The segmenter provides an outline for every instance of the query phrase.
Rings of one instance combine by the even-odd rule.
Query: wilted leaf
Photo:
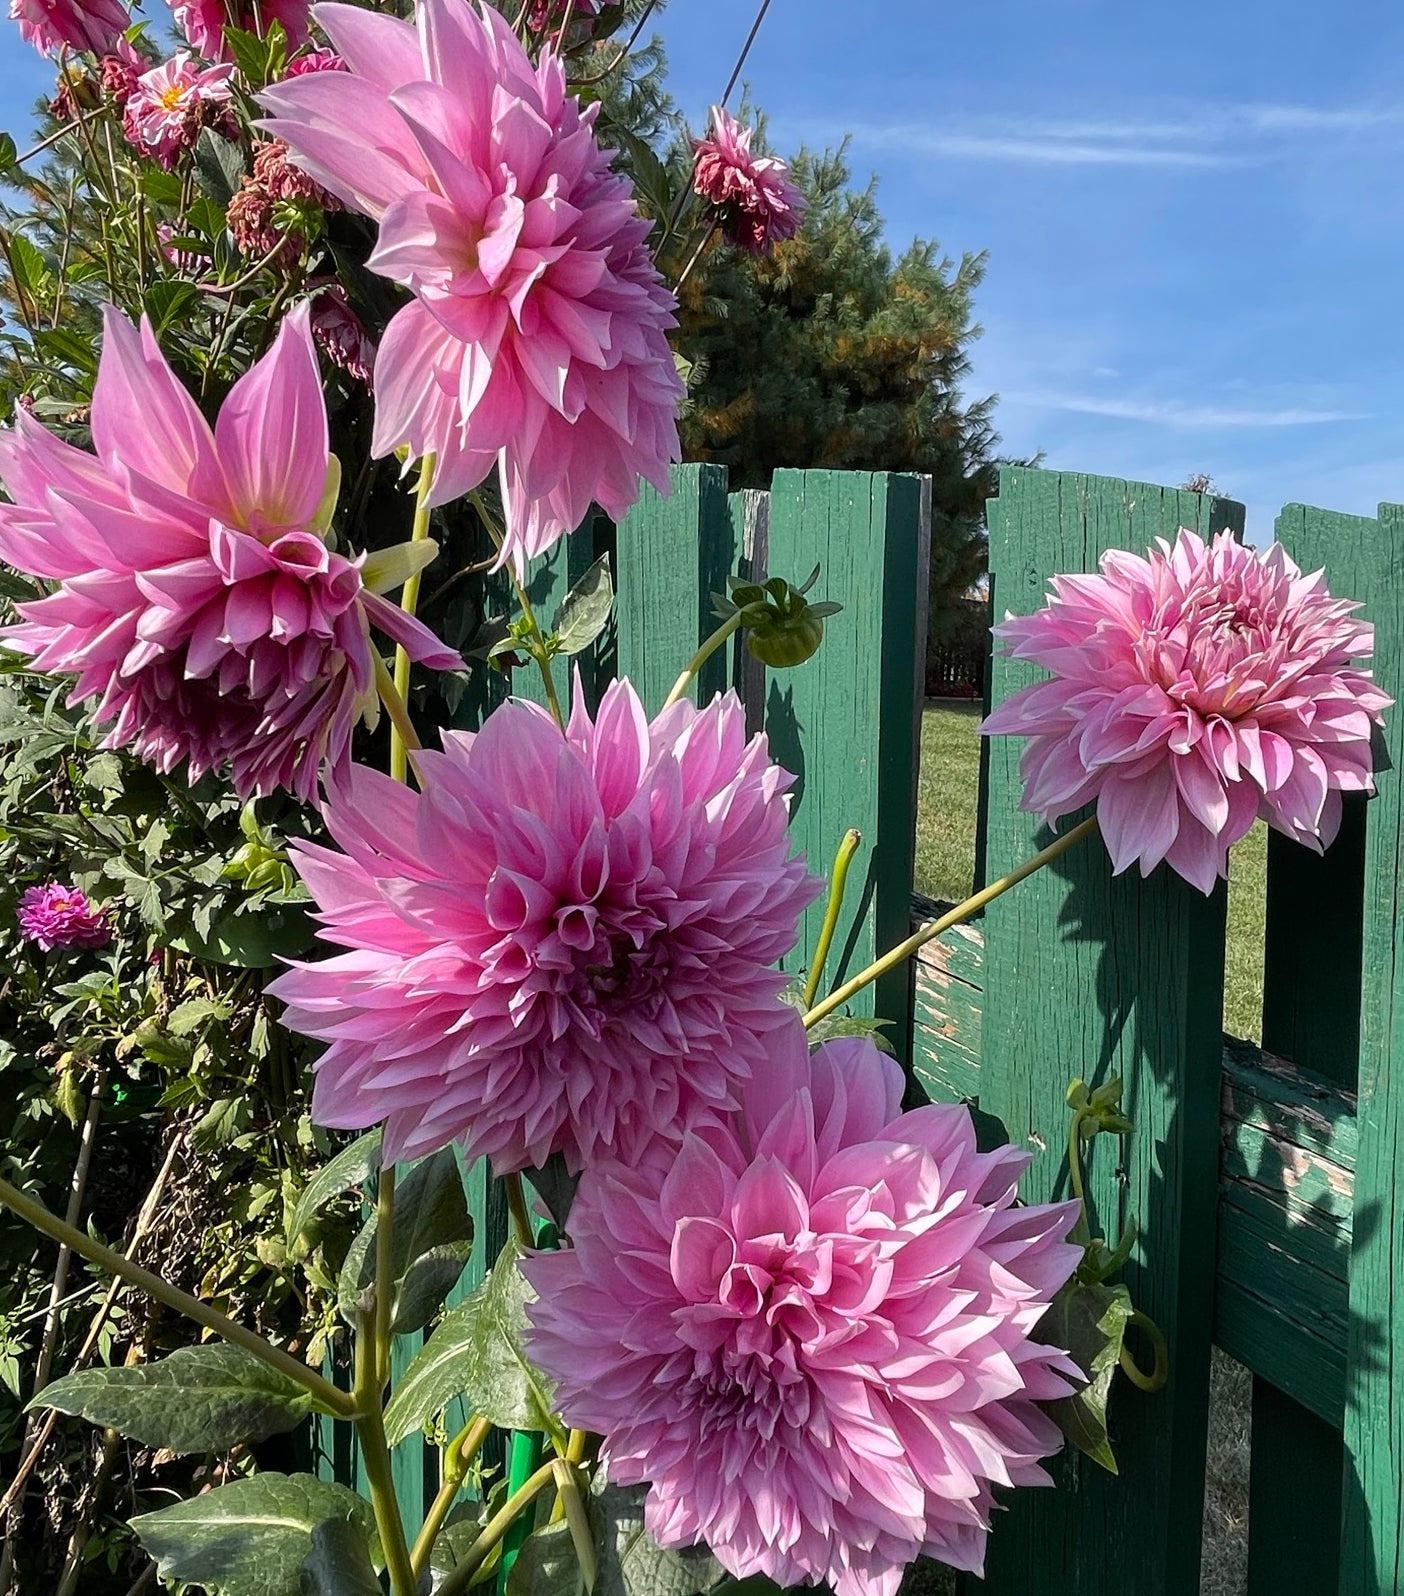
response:
[[[516,1241],[508,1241],[487,1279],[462,1303],[448,1313],[400,1379],[386,1412],[386,1427],[391,1446],[412,1433],[460,1395],[468,1409],[504,1429],[560,1431],[552,1415],[552,1399],[547,1381],[528,1362],[522,1346],[527,1325],[525,1306],[535,1295],[517,1265],[520,1254]]]
[[[167,1584],[201,1585],[213,1596],[300,1596],[302,1570],[311,1551],[313,1530],[330,1519],[350,1520],[360,1528],[371,1548],[372,1562],[380,1562],[370,1505],[345,1487],[304,1475],[286,1475],[270,1472],[239,1479],[168,1508],[132,1519],[131,1526]]]
[[[70,1374],[49,1384],[30,1405],[84,1418],[146,1445],[181,1454],[226,1451],[237,1444],[256,1442],[294,1428],[312,1411],[312,1399],[305,1389],[240,1348],[217,1344],[183,1347],[157,1363],[127,1367],[93,1368]]]

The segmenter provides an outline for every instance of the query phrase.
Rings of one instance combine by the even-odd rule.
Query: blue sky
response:
[[[1404,183],[1404,7],[1369,0],[1328,7],[1297,0],[1179,0],[1175,5],[1105,0],[1000,0],[944,5],[929,0],[774,0],[745,72],[779,151],[851,137],[856,179],[875,174],[892,246],[933,237],[949,252],[989,250],[969,392],[1000,394],[996,420],[1009,454],[1045,452],[1049,465],[1173,484],[1201,469],[1250,507],[1250,535],[1264,540],[1278,505],[1292,499],[1370,514],[1381,499],[1404,499]],[[672,0],[659,25],[670,50],[672,92],[697,126],[722,87],[754,13],[754,0]],[[0,37],[0,124],[22,136],[46,71],[8,25]]]

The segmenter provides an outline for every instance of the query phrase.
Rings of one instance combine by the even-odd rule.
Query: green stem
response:
[[[861,832],[851,828],[845,834],[836,853],[826,910],[804,991],[804,1006],[807,1011],[814,1005],[822,975],[836,930],[842,906],[849,867],[852,859],[861,842]]]
[[[555,1479],[556,1460],[552,1459],[540,1467],[519,1489],[512,1493],[502,1507],[489,1521],[477,1539],[440,1586],[436,1596],[461,1596],[467,1591],[475,1576],[512,1524]]]
[[[490,1421],[483,1418],[475,1418],[461,1430],[444,1452],[441,1486],[429,1510],[411,1553],[411,1564],[417,1578],[429,1565],[434,1545],[471,1465],[492,1427]]]
[[[396,1178],[394,1164],[387,1164],[380,1170],[377,1189],[376,1212],[374,1348],[374,1368],[377,1382],[375,1396],[377,1408],[390,1376],[391,1342],[391,1313],[394,1295],[394,1230]]]
[[[1074,1196],[1083,1207],[1085,1216],[1085,1197],[1084,1182],[1081,1161],[1081,1145],[1080,1128],[1085,1116],[1081,1110],[1073,1115],[1069,1128],[1068,1145],[1069,1180]]]
[[[523,1248],[532,1249],[536,1246],[534,1233],[523,1193],[520,1174],[510,1173],[502,1178],[509,1211],[517,1237]]]
[[[1132,1311],[1127,1321],[1127,1327],[1136,1326],[1151,1339],[1155,1359],[1152,1373],[1148,1375],[1141,1370],[1123,1340],[1118,1361],[1123,1372],[1142,1392],[1153,1393],[1164,1387],[1169,1378],[1169,1351],[1163,1333],[1155,1322],[1139,1309]]]
[[[508,1481],[509,1495],[523,1488],[541,1466],[544,1437],[538,1431],[517,1431],[513,1433],[509,1458]],[[508,1578],[521,1547],[530,1531],[530,1525],[526,1515],[520,1515],[507,1529],[503,1539],[501,1559],[497,1574],[497,1586],[500,1596],[505,1596]]]
[[[407,761],[423,747],[410,717],[407,706],[396,686],[390,671],[377,650],[373,648],[372,654],[378,693],[392,724],[392,762],[396,738],[401,749],[405,751]]]
[[[1093,814],[1011,872],[965,900],[940,918],[928,923],[883,955],[805,1014],[804,1023],[809,1028],[853,998],[857,993],[889,971],[901,965],[927,943],[950,928],[971,918],[991,902],[1045,865],[1049,864],[1097,829],[1097,817]]]
[[[417,482],[411,544],[425,541],[429,534],[431,512],[427,503],[434,472],[434,457],[432,453],[422,457]],[[409,743],[392,710],[391,717],[390,773],[394,779],[402,782],[407,779]],[[411,660],[403,645],[396,645],[393,684],[400,703],[405,705],[409,692]],[[422,573],[416,569],[405,582],[401,598],[401,610],[413,617],[417,607]]]
[[[703,665],[742,625],[742,613],[739,609],[705,639],[689,661],[667,696],[662,707],[666,709],[683,698]]]
[[[356,1398],[336,1388],[310,1367],[223,1314],[59,1219],[42,1205],[0,1179],[0,1202],[41,1232],[108,1273],[122,1279],[234,1345],[238,1346],[307,1390],[321,1410],[347,1418],[356,1416]]]
[[[411,1560],[394,1484],[390,1455],[384,1428],[374,1321],[379,1315],[378,1299],[368,1312],[357,1312],[354,1392],[359,1411],[355,1422],[374,1515],[391,1582],[392,1596],[416,1596],[417,1581]]]
[[[545,636],[524,586],[509,563],[510,574],[516,598],[530,633],[527,642],[528,651],[540,670],[549,709],[558,725],[564,730],[566,721],[554,682],[550,655]],[[480,494],[475,490],[469,497],[500,555],[505,547],[505,532],[488,509]]]

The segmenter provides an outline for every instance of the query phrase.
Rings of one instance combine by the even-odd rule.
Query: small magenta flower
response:
[[[181,153],[194,145],[203,126],[218,127],[230,113],[232,65],[198,68],[188,51],[182,51],[139,76],[124,105],[123,130],[127,140],[169,170],[174,167]]]
[[[368,389],[372,388],[376,348],[375,342],[353,309],[343,286],[334,280],[308,284],[311,291],[311,327],[318,345],[330,361]]]
[[[257,5],[241,0],[232,5],[223,0],[172,0],[175,21],[189,44],[206,60],[229,61],[231,57],[223,35],[232,15],[237,19],[234,24],[242,31],[262,35],[275,20],[282,26],[291,48],[296,49],[308,40],[309,0],[258,0]]]
[[[664,1547],[706,1543],[736,1579],[763,1574],[783,1587],[828,1583],[839,1596],[894,1596],[904,1566],[919,1553],[979,1575],[996,1486],[1048,1484],[1038,1461],[1060,1447],[1059,1429],[1035,1404],[1066,1395],[1083,1379],[1066,1354],[1035,1339],[1039,1320],[1082,1256],[1066,1239],[1080,1205],[1015,1206],[1016,1179],[1030,1157],[1007,1146],[982,1155],[966,1108],[937,1104],[902,1114],[903,1073],[866,1039],[835,1039],[810,1055],[799,1018],[792,1013],[729,1119],[687,1130],[680,1146],[587,1167],[569,1216],[570,1249],[534,1256],[522,1266],[536,1292],[528,1353],[555,1383],[558,1410],[569,1425],[599,1433],[611,1481],[647,1485],[646,1526]]]
[[[551,28],[559,28],[569,16],[571,23],[595,17],[600,9],[599,0],[533,0],[527,15],[527,26],[532,33],[540,34]]]
[[[114,49],[132,19],[125,6],[118,0],[10,0],[9,17],[18,23],[22,37],[45,55],[54,56],[64,47],[80,51],[90,51],[100,56]]]
[[[233,386],[212,430],[164,360],[145,320],[138,331],[109,305],[91,415],[95,456],[59,441],[22,410],[0,436],[0,477],[12,502],[0,506],[0,558],[54,586],[49,595],[18,607],[25,620],[6,635],[39,672],[77,675],[69,702],[94,699],[97,722],[108,724],[106,747],[131,747],[165,772],[188,760],[190,779],[226,766],[241,797],[282,787],[315,802],[320,767],[346,764],[354,724],[376,706],[371,621],[420,659],[445,668],[462,662],[367,584],[377,567],[330,550],[323,535],[337,478],[306,304],[286,318],[269,353]]]
[[[507,512],[506,557],[521,566],[581,523],[594,500],[617,519],[637,500],[641,475],[668,492],[668,464],[680,457],[676,420],[683,389],[667,339],[675,305],[655,269],[631,190],[595,138],[596,104],[585,108],[566,92],[564,65],[549,49],[534,66],[507,21],[496,10],[459,0],[421,0],[412,23],[344,4],[319,5],[314,14],[352,70],[284,79],[261,97],[275,117],[265,126],[322,185],[381,225],[369,266],[417,296],[389,322],[378,351],[373,453],[437,457],[430,503],[453,501],[498,471]]]
[[[307,50],[296,56],[285,65],[283,76],[287,79],[305,74],[331,70],[342,71],[347,70],[346,63],[338,54],[328,49],[318,47]]]
[[[489,1155],[499,1173],[542,1164],[559,1151],[573,1168],[611,1148],[628,1157],[660,1134],[675,1139],[693,1114],[730,1107],[748,1070],[767,1069],[774,1034],[792,1012],[776,999],[786,979],[773,964],[794,945],[799,914],[819,888],[788,848],[788,774],[770,761],[764,737],[746,741],[744,709],[732,693],[703,710],[678,702],[650,723],[626,680],[608,688],[593,724],[578,702],[566,734],[538,707],[513,700],[493,712],[478,735],[445,732],[442,753],[419,754],[421,793],[358,766],[329,793],[324,816],[341,853],[310,844],[294,847],[295,863],[320,907],[324,939],[348,950],[320,963],[298,964],[274,984],[287,1028],[330,1043],[317,1063],[313,1113],[322,1125],[358,1129],[384,1120],[387,1157],[414,1158],[460,1139],[468,1156]]]
[[[1007,619],[994,630],[1010,656],[1046,667],[1053,677],[1016,692],[982,723],[985,734],[1024,736],[1022,806],[1050,823],[1092,801],[1117,874],[1138,862],[1143,877],[1162,861],[1206,894],[1227,871],[1228,851],[1257,818],[1320,853],[1339,829],[1342,791],[1373,791],[1371,732],[1391,700],[1354,661],[1372,655],[1374,627],[1354,616],[1359,605],[1331,598],[1321,571],[1305,577],[1279,545],[1261,554],[1222,532],[1209,544],[1182,528],[1173,545],[1163,540],[1145,558],[1113,550],[1102,557],[1100,575],[1055,576],[1049,604],[1029,617]]]
[[[694,143],[695,159],[693,182],[695,192],[716,207],[718,224],[724,239],[755,254],[795,235],[807,211],[807,201],[789,176],[788,164],[778,158],[751,154],[752,133],[720,107],[712,107],[710,136]]]
[[[44,953],[59,948],[101,949],[109,944],[112,933],[110,923],[105,913],[93,904],[81,889],[52,881],[42,887],[30,887],[21,896],[17,916],[22,937],[35,943]]]

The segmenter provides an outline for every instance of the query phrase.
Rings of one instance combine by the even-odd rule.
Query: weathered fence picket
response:
[[[1024,1186],[1030,1198],[1067,1195],[1065,1087],[1120,1073],[1135,1132],[1122,1149],[1098,1143],[1089,1182],[1099,1229],[1114,1238],[1133,1214],[1142,1234],[1125,1278],[1171,1343],[1171,1383],[1156,1396],[1122,1387],[1110,1412],[1120,1478],[1068,1453],[1056,1461],[1057,1491],[1022,1493],[994,1525],[985,1589],[1014,1596],[1190,1596],[1198,1589],[1209,1351],[1215,1341],[1255,1374],[1249,1577],[1252,1596],[1299,1587],[1319,1596],[1365,1596],[1404,1588],[1404,1409],[1392,1389],[1404,1352],[1404,1308],[1393,1283],[1404,1270],[1404,1189],[1398,1184],[1404,1105],[1393,1061],[1404,1053],[1404,1003],[1395,1004],[1402,792],[1390,767],[1374,801],[1349,803],[1341,837],[1322,859],[1277,838],[1270,847],[1262,1050],[1222,1037],[1223,891],[1205,898],[1165,871],[1112,878],[1104,848],[1091,840],[940,941],[855,1006],[888,1017],[898,1050],[931,1097],[971,1101],[982,1124],[1036,1154]],[[545,624],[596,556],[611,554],[618,596],[614,625],[578,661],[588,703],[616,673],[629,675],[653,711],[714,621],[710,602],[731,571],[801,580],[820,563],[816,597],[841,602],[818,657],[793,672],[768,671],[734,645],[702,672],[698,702],[731,683],[744,687],[751,725],[767,729],[775,757],[796,775],[793,833],[820,872],[849,826],[864,834],[826,987],[851,974],[906,931],[912,912],[913,812],[924,622],[926,517],[918,478],[818,472],[777,472],[770,497],[731,493],[719,467],[679,468],[670,499],[649,492],[617,528],[597,519],[528,571],[528,589]],[[1022,468],[1005,471],[990,516],[994,612],[1033,610],[1054,572],[1091,570],[1106,548],[1140,549],[1179,528],[1243,530],[1239,505],[1184,491]],[[1280,538],[1306,569],[1325,564],[1334,593],[1362,600],[1378,629],[1377,676],[1404,701],[1404,509],[1385,507],[1376,521],[1290,506],[1279,521]],[[981,796],[981,874],[1000,875],[1040,844],[1040,827],[1018,811],[1017,742],[991,746]],[[480,1164],[466,1174],[480,1241],[458,1296],[480,1281],[506,1228],[499,1188]],[[437,1486],[437,1452],[414,1440],[397,1449],[396,1470],[413,1512]],[[986,688],[995,701],[1032,678],[1025,667],[996,658]],[[512,690],[541,701],[534,667],[514,671]],[[1404,760],[1398,711],[1384,743],[1393,768]],[[801,970],[822,910],[808,915],[796,961]],[[355,1483],[355,1459],[338,1456],[323,1467]]]

